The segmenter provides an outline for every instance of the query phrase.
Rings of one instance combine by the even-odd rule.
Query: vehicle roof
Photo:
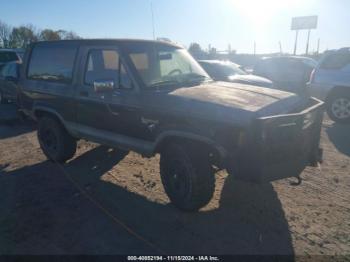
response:
[[[66,40],[46,41],[41,41],[34,43],[34,45],[38,44],[43,45],[49,45],[54,44],[65,43],[78,44],[76,45],[83,44],[99,45],[104,44],[123,44],[142,43],[146,43],[163,44],[180,48],[184,48],[180,45],[172,42],[155,40],[137,39],[78,39],[74,40]]]
[[[344,52],[350,52],[350,47],[342,47],[344,48],[336,49],[327,50],[326,49],[325,54],[331,53]]]
[[[301,56],[277,56],[275,57],[263,57],[262,60],[268,60],[272,59],[270,60],[275,59],[275,60],[282,59],[298,59],[302,60],[304,59],[311,60],[315,60],[309,57]]]
[[[26,50],[22,49],[12,49],[6,48],[2,48],[1,47],[0,52],[23,52]]]
[[[199,63],[217,64],[229,64],[227,63],[233,64],[239,66],[239,65],[230,61],[226,60],[198,60]]]

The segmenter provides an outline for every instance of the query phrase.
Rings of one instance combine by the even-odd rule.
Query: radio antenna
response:
[[[154,17],[153,4],[151,0],[150,5],[151,10],[152,22],[152,26],[153,40],[155,40],[155,30]]]

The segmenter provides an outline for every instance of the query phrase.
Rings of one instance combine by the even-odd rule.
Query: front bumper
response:
[[[322,161],[322,150],[319,146],[320,142],[320,137],[324,108],[323,102],[314,98],[310,98],[310,103],[308,107],[299,113],[281,115],[259,118],[255,122],[246,144],[240,148],[234,160],[230,161],[230,166],[229,171],[232,170],[238,179],[259,183],[268,182],[284,178],[299,176],[302,171],[309,165],[313,166]]]

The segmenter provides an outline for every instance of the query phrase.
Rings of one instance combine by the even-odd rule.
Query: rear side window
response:
[[[32,52],[29,66],[27,75],[29,79],[38,80],[50,81],[64,83],[71,83],[72,80],[74,63],[77,50],[77,47],[71,46],[44,46],[42,47],[35,47]]]
[[[5,63],[15,61],[19,60],[18,59],[17,54],[15,52],[1,51],[0,52],[0,63]]]
[[[337,54],[328,55],[330,56],[326,57],[320,66],[321,69],[340,69],[350,64],[350,53],[335,53]]]

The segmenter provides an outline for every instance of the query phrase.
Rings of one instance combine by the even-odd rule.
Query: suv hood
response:
[[[278,90],[236,83],[220,82],[212,82],[192,87],[185,87],[173,90],[169,92],[163,91],[149,93],[145,98],[145,102],[151,107],[160,107],[165,111],[170,111],[179,113],[188,117],[196,117],[218,121],[222,121],[239,125],[244,125],[248,124],[253,120],[260,117],[289,113],[306,104],[308,100],[306,97],[301,97],[291,93]]]
[[[253,75],[234,75],[228,77],[228,81],[235,83],[239,83],[246,84],[254,85],[263,87],[267,87],[272,88],[273,86],[273,82],[268,79],[259,76]]]

